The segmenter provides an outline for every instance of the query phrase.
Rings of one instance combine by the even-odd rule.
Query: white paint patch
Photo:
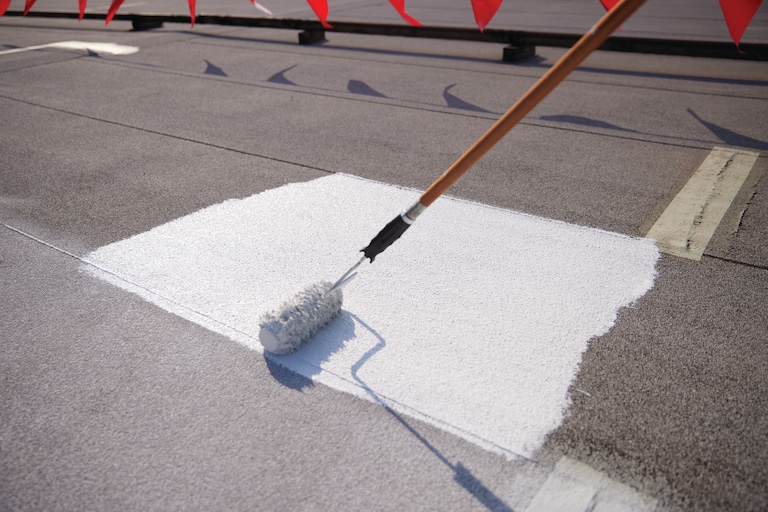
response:
[[[135,53],[139,51],[139,47],[118,44],[114,43],[107,43],[72,41],[65,41],[46,44],[6,50],[0,51],[0,55],[4,55],[50,48],[72,50],[82,50],[91,52],[100,55],[127,55]]]
[[[569,403],[568,389],[590,339],[606,333],[614,323],[619,309],[636,301],[653,286],[659,253],[653,242],[443,197],[434,203],[404,235],[371,265],[364,264],[359,277],[346,288],[342,314],[298,351],[288,356],[269,356],[282,365],[315,381],[357,396],[386,403],[395,410],[430,423],[505,456],[531,456],[562,420]],[[85,259],[95,274],[172,312],[261,352],[258,318],[315,281],[334,280],[359,258],[359,251],[394,216],[418,197],[417,192],[343,175],[335,175],[305,183],[291,184],[243,199],[226,201],[91,253]]]

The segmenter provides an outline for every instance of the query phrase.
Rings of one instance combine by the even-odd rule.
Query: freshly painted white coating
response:
[[[86,42],[78,41],[64,41],[32,46],[12,49],[0,51],[0,55],[4,55],[29,51],[51,48],[73,50],[82,50],[89,51],[96,54],[119,55],[126,55],[135,53],[139,51],[138,47],[113,43]]]
[[[652,241],[572,225],[445,197],[436,201],[402,237],[371,264],[362,264],[359,277],[344,289],[343,313],[295,352],[286,356],[268,356],[283,366],[319,382],[357,396],[387,404],[395,410],[426,421],[500,454],[530,456],[562,420],[569,403],[568,390],[590,339],[607,332],[614,323],[619,309],[636,301],[653,286],[659,253]],[[259,318],[315,281],[335,279],[360,257],[359,251],[387,222],[418,197],[418,192],[343,175],[334,175],[309,182],[291,184],[243,199],[226,201],[93,252],[86,257],[89,271],[162,307],[261,352]]]

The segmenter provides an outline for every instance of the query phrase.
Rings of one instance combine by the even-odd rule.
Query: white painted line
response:
[[[612,480],[606,475],[584,464],[563,456],[527,508],[525,512],[651,512],[656,509],[657,500],[645,496],[628,486]]]
[[[4,55],[50,48],[73,50],[83,50],[98,54],[119,55],[126,55],[135,53],[139,51],[139,47],[110,43],[87,42],[75,41],[63,41],[39,45],[0,51],[0,55]]]
[[[659,249],[664,253],[699,261],[709,242],[736,195],[737,195],[760,153],[743,150],[715,147],[667,208],[648,233],[646,237],[657,240]]]
[[[294,354],[270,358],[305,377],[362,398],[386,403],[397,411],[428,422],[506,457],[531,456],[548,434],[560,424],[569,405],[568,390],[590,338],[604,334],[613,326],[619,309],[634,302],[653,286],[659,252],[652,241],[581,227],[444,197],[434,203],[407,232],[372,264],[364,264],[357,279],[345,288],[342,314]],[[259,317],[316,281],[335,279],[359,258],[359,251],[395,214],[418,198],[418,192],[343,175],[335,175],[308,182],[291,184],[243,199],[226,201],[92,252],[86,258],[95,274],[174,313],[259,351]]]

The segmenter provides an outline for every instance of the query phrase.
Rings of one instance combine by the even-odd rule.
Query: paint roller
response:
[[[357,274],[356,270],[367,258],[372,263],[378,255],[395,242],[435,200],[447,190],[558,85],[643,4],[646,0],[622,0],[609,11],[546,73],[458,159],[421,195],[418,201],[387,224],[362,251],[362,258],[334,283],[322,282],[313,284],[275,310],[264,315],[260,321],[259,339],[266,350],[275,354],[288,354],[313,336],[340,313],[343,299],[342,290]]]

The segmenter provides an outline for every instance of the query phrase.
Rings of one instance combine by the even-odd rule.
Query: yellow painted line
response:
[[[711,238],[757,160],[759,153],[738,149],[715,147],[645,236],[656,241],[661,252],[698,261],[703,254]]]

